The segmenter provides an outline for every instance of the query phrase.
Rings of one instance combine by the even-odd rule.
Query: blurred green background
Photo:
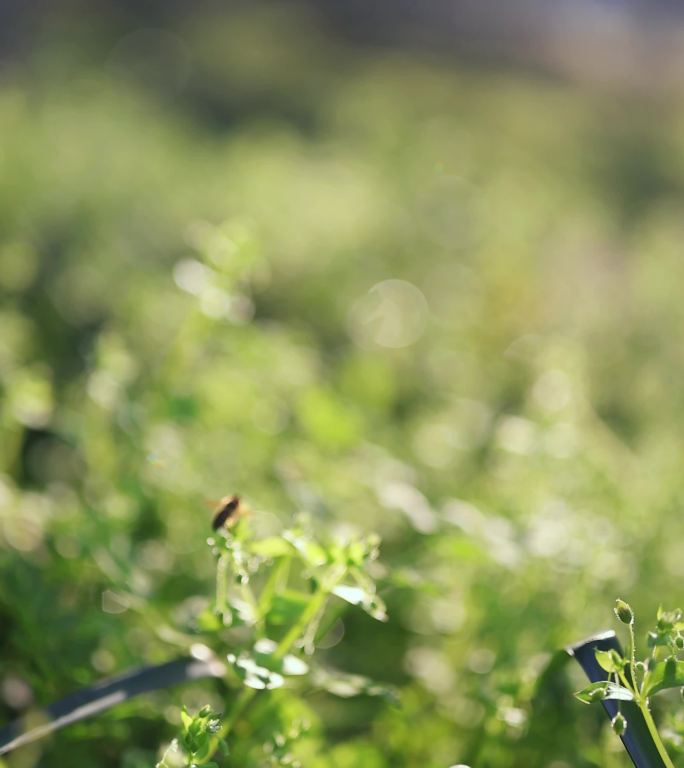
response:
[[[683,451],[684,109],[675,94],[611,89],[527,67],[477,62],[398,46],[353,42],[331,32],[310,9],[249,4],[179,13],[156,26],[114,14],[51,13],[3,61],[0,90],[0,723],[117,670],[172,658],[178,651],[159,626],[180,624],[212,595],[213,563],[206,553],[207,501],[237,491],[250,502],[255,526],[266,531],[304,510],[322,530],[378,531],[383,538],[381,582],[392,620],[383,626],[350,614],[339,642],[325,652],[333,664],[399,687],[401,707],[366,699],[312,701],[311,768],[493,766],[627,766],[599,708],[582,707],[570,694],[581,677],[544,671],[556,650],[612,623],[610,607],[619,594],[649,621],[658,605],[681,604]],[[178,719],[178,707],[215,697],[209,682],[146,697],[63,732],[7,762],[18,766],[151,766]]]

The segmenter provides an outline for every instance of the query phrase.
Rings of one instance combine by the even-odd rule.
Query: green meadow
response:
[[[181,708],[235,714],[225,752],[210,758],[226,768],[298,764],[309,768],[620,767],[629,761],[600,707],[584,707],[571,693],[585,684],[579,669],[552,663],[560,648],[616,624],[611,609],[617,596],[634,606],[640,640],[659,606],[682,604],[684,364],[684,112],[675,100],[604,92],[524,72],[486,68],[327,41],[308,21],[276,15],[233,19],[200,17],[171,32],[114,43],[110,30],[56,35],[3,72],[0,92],[0,725],[112,674],[185,655],[193,642],[207,645],[222,659],[261,635],[282,641],[331,572],[365,586],[364,598],[343,600],[334,591],[307,648],[292,634],[294,655],[329,672],[286,680],[277,690],[258,690],[234,710],[243,682],[234,677],[196,681],[137,697],[0,759],[7,768],[74,766],[154,767],[181,726]],[[241,596],[217,614],[216,559],[207,545],[215,503],[238,493],[249,512],[237,526],[217,533],[265,575],[297,549],[290,581],[261,624],[251,625]],[[676,698],[654,711],[671,755],[682,739]],[[378,558],[343,549],[378,534]],[[294,722],[305,724],[284,748],[266,744]]]

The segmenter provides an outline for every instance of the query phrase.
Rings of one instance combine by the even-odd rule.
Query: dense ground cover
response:
[[[43,704],[103,675],[176,655],[182,642],[168,628],[186,630],[212,597],[214,565],[206,546],[210,516],[204,501],[239,491],[253,509],[252,525],[266,535],[305,511],[318,531],[377,532],[384,540],[376,575],[391,618],[384,624],[351,612],[323,654],[329,664],[397,687],[401,707],[381,697],[311,697],[306,714],[314,726],[298,748],[312,768],[478,765],[618,766],[626,763],[600,712],[571,699],[576,682],[544,671],[556,649],[606,625],[607,609],[620,594],[644,616],[680,601],[682,514],[681,277],[684,115],[667,102],[646,105],[511,73],[484,73],[325,44],[301,22],[201,20],[145,44],[158,58],[139,58],[136,37],[105,46],[100,39],[45,48],[5,74],[0,87],[0,624],[0,721],[10,720],[29,699]],[[138,699],[41,744],[40,765],[152,765],[180,721],[180,705],[223,707],[221,685],[207,682]]]

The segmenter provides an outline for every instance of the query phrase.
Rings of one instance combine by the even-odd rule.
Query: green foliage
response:
[[[246,520],[239,519],[236,525],[222,526],[208,542],[216,561],[216,598],[211,608],[204,608],[197,625],[215,654],[226,658],[228,714],[223,721],[206,705],[195,718],[181,710],[181,735],[170,743],[156,768],[173,768],[177,765],[198,768],[216,765],[206,762],[220,747],[242,765],[268,765],[300,766],[291,749],[303,731],[308,730],[305,722],[289,725],[285,733],[279,730],[281,721],[287,723],[286,711],[297,704],[297,692],[309,695],[317,688],[342,697],[385,694],[386,689],[359,676],[339,674],[325,669],[309,674],[313,664],[308,658],[327,633],[330,613],[339,621],[340,611],[329,605],[336,597],[362,608],[375,619],[386,620],[387,614],[368,571],[378,554],[378,539],[374,536],[348,541],[338,538],[327,543],[313,536],[305,524],[283,531],[281,535],[255,539]],[[232,749],[225,743],[247,718],[251,730],[269,737],[264,746],[238,737]],[[256,692],[266,692],[282,688],[287,692],[267,707],[250,707]],[[193,652],[206,656],[211,650],[196,645]]]
[[[607,700],[632,701],[638,706],[665,765],[673,765],[665,749],[650,712],[650,697],[668,688],[681,688],[684,684],[684,662],[676,657],[682,646],[679,642],[684,625],[681,610],[665,611],[660,607],[657,612],[656,629],[648,634],[649,656],[638,660],[634,629],[635,621],[634,612],[625,601],[618,599],[614,609],[616,617],[629,628],[629,658],[624,658],[615,650],[606,651],[595,649],[596,661],[610,675],[608,680],[595,682],[574,694],[578,699],[585,703]],[[613,731],[621,737],[626,731],[629,723],[620,711],[612,720]]]
[[[226,657],[226,678],[230,687],[228,713],[223,722],[207,705],[194,717],[181,710],[181,735],[172,741],[156,768],[214,766],[208,761],[220,746],[242,764],[263,764],[264,751],[271,766],[300,766],[291,749],[303,730],[304,723],[289,726],[285,735],[279,729],[279,718],[267,707],[252,713],[250,706],[256,693],[284,688],[290,697],[319,688],[342,697],[383,693],[383,687],[359,677],[324,671],[309,675],[312,663],[308,658],[325,635],[331,613],[339,621],[340,611],[333,605],[335,597],[362,608],[375,619],[387,620],[384,606],[367,571],[379,554],[377,536],[351,540],[336,539],[326,542],[313,536],[305,523],[284,531],[281,535],[255,539],[247,521],[240,519],[235,526],[221,527],[208,543],[216,560],[216,596],[213,606],[202,611],[197,626],[215,655]],[[241,740],[231,750],[225,743],[246,717],[252,730],[270,735],[265,745]],[[282,695],[276,706],[279,711],[292,705]]]
[[[592,703],[596,701],[607,700],[614,700],[631,701],[634,697],[632,692],[626,687],[606,681],[599,681],[591,684],[575,694],[578,699],[585,703]]]
[[[218,768],[216,762],[207,762],[221,743],[225,755],[227,750],[221,741],[219,734],[220,730],[220,717],[206,705],[194,716],[190,715],[184,707],[181,711],[182,732],[180,736],[173,741],[157,764],[157,768],[182,768],[182,766],[192,766],[192,768]]]
[[[43,48],[3,74],[0,93],[0,721],[121,670],[172,658],[204,643],[227,665],[225,678],[139,698],[37,744],[33,759],[43,766],[151,766],[183,717],[208,705],[226,721],[241,690],[256,691],[228,737],[231,753],[210,758],[222,766],[259,767],[298,722],[310,727],[284,750],[313,768],[441,768],[458,763],[496,768],[545,762],[592,768],[616,765],[615,742],[599,711],[576,705],[552,663],[556,649],[603,626],[605,602],[626,589],[637,614],[657,596],[676,605],[682,573],[682,401],[676,384],[684,378],[681,192],[684,188],[681,104],[597,93],[516,73],[486,72],[332,44],[309,20],[251,10],[230,18],[193,11],[169,25],[170,51],[187,52],[188,78],[171,79],[174,67],[157,66],[151,79],[122,66],[121,20],[60,39],[50,27]],[[205,551],[210,518],[204,502],[240,492],[252,507],[251,534],[215,542],[215,561]],[[313,589],[338,570],[346,572],[330,589],[317,637],[300,634],[282,659],[267,652],[306,616]],[[368,562],[352,546],[372,530],[383,538],[383,560]],[[665,664],[670,630],[663,624],[651,639]],[[288,654],[310,667],[306,676],[282,673]],[[212,596],[217,564],[226,576],[218,612]],[[683,726],[675,716],[663,732],[669,749]],[[678,677],[657,666],[652,684]],[[282,536],[301,512],[311,522]],[[156,61],[151,45],[136,66]]]

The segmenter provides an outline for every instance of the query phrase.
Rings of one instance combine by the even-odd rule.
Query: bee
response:
[[[215,531],[225,525],[228,527],[232,526],[243,513],[244,509],[241,507],[239,495],[225,496],[219,503],[215,511],[212,523],[212,527]]]

